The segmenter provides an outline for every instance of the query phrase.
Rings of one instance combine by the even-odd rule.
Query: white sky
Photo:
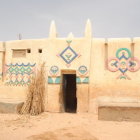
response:
[[[118,37],[140,37],[140,0],[0,0],[0,41],[12,40],[16,40],[18,33],[22,34],[23,39],[30,39],[47,38],[49,33],[49,28],[51,20],[55,20],[59,37],[65,37],[70,33],[68,32],[73,32],[75,37],[82,37],[84,33],[86,20],[89,18],[91,19],[93,32],[93,37],[102,37],[106,38],[111,37],[115,38]]]

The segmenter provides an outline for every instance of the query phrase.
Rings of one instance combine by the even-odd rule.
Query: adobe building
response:
[[[83,37],[79,38],[75,38],[71,32],[66,38],[58,38],[54,21],[51,24],[49,38],[39,39],[20,40],[12,41],[0,42],[0,102],[21,102],[25,101],[27,92],[28,85],[30,84],[31,77],[35,75],[37,70],[43,62],[45,62],[46,80],[46,91],[45,95],[46,111],[53,112],[85,112],[98,113],[98,106],[139,106],[140,100],[140,38],[110,38],[106,39],[102,38],[96,38],[92,37],[91,22],[88,19],[85,29],[85,33]]]

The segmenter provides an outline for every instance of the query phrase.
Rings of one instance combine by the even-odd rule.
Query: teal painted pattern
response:
[[[60,77],[56,77],[55,82],[57,84],[59,84],[61,82],[61,78]]]
[[[48,80],[48,84],[60,84],[61,82],[61,77],[60,76],[56,77],[50,77],[49,75]],[[82,77],[76,77],[76,83],[79,84],[88,84],[89,82],[89,77],[80,78]]]
[[[89,82],[89,77],[76,77],[76,83],[79,84],[88,84]]]
[[[81,65],[78,69],[79,75],[82,76],[86,76],[88,72],[87,67],[83,65]]]
[[[87,78],[84,78],[83,83],[89,83],[89,77],[85,77]]]
[[[33,76],[35,76],[36,63],[32,64],[29,63],[25,64],[24,63],[18,64],[19,63],[14,64],[10,63],[11,64],[6,64],[5,68],[6,80],[5,84],[9,86],[24,86],[29,85]]]
[[[53,83],[53,78],[52,77],[48,77],[48,84],[53,84],[54,82]]]
[[[81,83],[81,81],[80,77],[76,77],[76,82],[77,84]]]
[[[58,77],[50,77],[49,75],[48,80],[48,84],[60,84],[61,79],[58,75]]]

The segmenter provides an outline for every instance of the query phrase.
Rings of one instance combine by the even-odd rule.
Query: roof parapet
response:
[[[85,37],[88,38],[92,38],[92,31],[91,22],[89,18],[86,23],[85,30]]]
[[[56,38],[57,36],[57,34],[55,22],[54,20],[52,21],[51,22],[49,36],[49,38]]]

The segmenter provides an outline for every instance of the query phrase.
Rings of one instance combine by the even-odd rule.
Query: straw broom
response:
[[[44,104],[44,100],[45,96],[44,98],[45,86],[45,76],[44,71],[45,73],[44,68],[45,64],[44,62],[41,66],[40,70],[37,72],[36,76],[32,79],[31,83],[28,88],[28,92],[26,101],[23,105],[20,111],[18,112],[21,114],[26,114],[37,115],[43,112],[44,112],[45,108]]]

